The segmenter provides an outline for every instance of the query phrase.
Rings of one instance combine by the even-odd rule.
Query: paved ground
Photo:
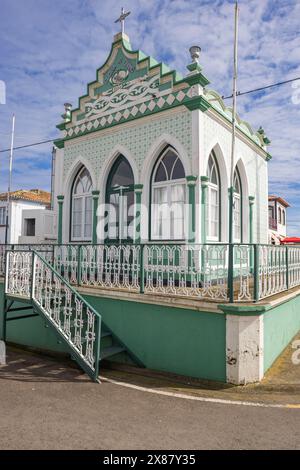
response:
[[[300,408],[300,370],[300,366],[293,366],[291,362],[291,349],[287,351],[261,385],[248,387],[234,387],[211,384],[151,373],[138,374],[133,370],[101,370],[106,379],[124,382],[126,386],[105,382],[100,385],[94,384],[72,364],[23,352],[10,348],[8,354],[8,365],[0,367],[0,420],[1,426],[0,449],[199,449],[300,449]],[[265,407],[195,401],[189,397],[246,401],[264,403]],[[186,394],[187,399],[155,394],[158,392]],[[143,387],[152,393],[127,387]],[[273,408],[274,404],[282,404],[284,408]]]

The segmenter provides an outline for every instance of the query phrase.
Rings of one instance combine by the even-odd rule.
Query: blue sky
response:
[[[113,36],[119,27],[113,23],[123,5],[132,12],[126,27],[134,49],[138,48],[184,73],[189,59],[188,49],[193,43],[202,46],[201,64],[205,75],[210,79],[212,88],[225,95],[231,94],[233,23],[233,2],[226,0],[121,0],[0,0],[1,11],[0,22],[0,79],[6,82],[7,96],[6,105],[0,105],[0,150],[9,147],[12,112],[16,114],[16,146],[56,137],[58,133],[55,127],[63,111],[63,103],[68,101],[76,105],[78,99],[86,90],[86,84],[95,79],[95,71],[105,60],[109,52]],[[300,0],[240,0],[239,71],[239,90],[241,91],[300,76]],[[293,205],[289,212],[289,235],[300,234],[300,81],[296,88],[286,85],[267,92],[238,98],[238,113],[256,129],[262,124],[272,143],[270,149],[273,159],[269,165],[270,191],[286,198]],[[39,187],[49,189],[51,170],[51,144],[15,152],[13,184],[14,189]],[[0,158],[0,192],[7,189],[8,154],[1,153]]]

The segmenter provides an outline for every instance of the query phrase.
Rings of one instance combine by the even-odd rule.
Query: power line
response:
[[[247,92],[237,92],[237,96],[241,96],[272,88],[276,87],[290,83],[300,80],[300,77],[298,77],[293,79],[280,82],[263,87],[258,88],[246,91]],[[27,148],[44,144],[49,143],[53,143],[55,139],[50,139],[52,140],[47,140],[29,144],[16,147],[13,148],[13,150],[18,150]],[[10,149],[6,149],[0,150],[0,153],[5,153],[10,151],[12,149],[8,148]],[[224,100],[229,99],[233,97],[233,95],[231,95],[226,97],[222,96],[223,101]]]
[[[50,139],[52,140],[47,140],[34,143],[21,146],[16,147],[15,146],[13,150],[17,150],[26,148],[40,145],[48,143],[50,143],[54,142],[55,139]],[[2,149],[4,150],[0,150],[0,153],[4,153],[10,151],[10,149]]]
[[[261,91],[268,89],[286,84],[300,80],[300,77],[293,79],[281,82],[280,82],[270,85],[267,86],[254,89],[244,92],[237,92],[237,96],[241,96],[256,92]],[[226,97],[222,96],[222,99],[229,99],[233,97],[233,95],[231,95]]]

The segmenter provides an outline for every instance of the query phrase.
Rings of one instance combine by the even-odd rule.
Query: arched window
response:
[[[282,225],[284,225],[285,227],[286,223],[286,213],[284,209],[282,211]]]
[[[72,241],[87,241],[91,240],[92,234],[92,181],[89,172],[84,166],[79,172],[74,182],[72,192],[72,206],[71,237]]]
[[[207,171],[208,183],[207,205],[206,208],[207,238],[212,241],[219,241],[220,237],[220,199],[221,195],[219,170],[214,152],[212,152],[209,158]]]
[[[280,207],[278,210],[278,223],[281,224],[282,222],[282,212]]]
[[[110,240],[118,241],[127,240],[132,240],[133,236],[132,229],[133,231],[132,223],[134,216],[133,207],[134,209],[134,176],[130,165],[126,158],[122,155],[120,155],[115,162],[108,177],[106,189],[106,202],[108,205],[108,227],[106,228],[109,241]]]
[[[173,148],[168,147],[163,153],[158,160],[153,171],[152,182],[151,230],[151,238],[157,240],[181,240],[185,239],[184,214],[186,198],[186,186],[185,171],[182,163],[179,157]]]
[[[240,175],[238,170],[236,167],[234,174],[234,181],[233,186],[234,190],[233,199],[234,206],[233,207],[233,214],[234,234],[234,241],[237,243],[241,243],[242,239],[242,191]]]

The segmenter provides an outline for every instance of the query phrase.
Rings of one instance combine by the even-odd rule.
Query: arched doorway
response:
[[[121,154],[114,163],[107,179],[106,192],[106,203],[108,206],[108,223],[105,228],[107,241],[118,242],[129,242],[133,240],[134,201],[134,176],[130,165],[126,158]]]

